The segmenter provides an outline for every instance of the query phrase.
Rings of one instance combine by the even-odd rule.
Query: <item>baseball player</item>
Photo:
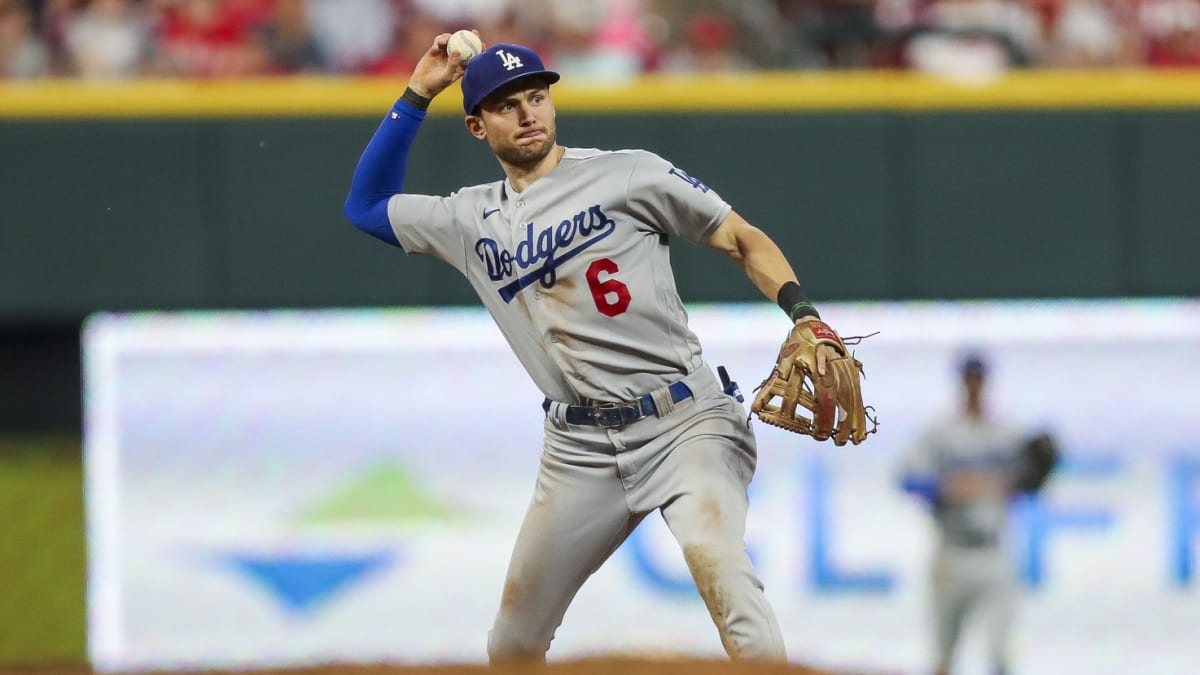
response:
[[[792,268],[772,240],[736,214],[708,185],[653,153],[639,150],[606,151],[563,147],[557,141],[552,85],[560,79],[531,48],[510,44],[492,45],[462,64],[443,33],[419,60],[404,93],[381,123],[360,159],[345,206],[347,218],[360,229],[411,254],[431,255],[452,265],[466,277],[545,398],[538,413],[544,418],[544,444],[535,490],[513,550],[497,614],[486,644],[490,660],[542,660],[573,596],[649,512],[660,511],[682,551],[727,653],[734,658],[785,660],[785,643],[743,543],[749,484],[756,465],[756,444],[734,386],[720,382],[704,359],[676,289],[668,256],[668,241],[679,238],[729,255],[768,298],[778,301],[794,322],[820,322],[816,311],[804,297]],[[503,179],[435,197],[404,192],[407,154],[432,99],[461,77],[466,130],[489,145],[504,172]],[[837,352],[821,344],[817,368],[822,372]]]
[[[974,614],[985,626],[991,667],[996,675],[1007,673],[1007,646],[1017,591],[1015,572],[1005,541],[1009,500],[1017,492],[1040,488],[1024,486],[1022,457],[1027,440],[1023,432],[994,418],[986,411],[984,395],[987,367],[981,355],[969,354],[961,361],[962,410],[927,427],[902,466],[902,487],[930,505],[939,537],[933,559],[931,583],[937,674],[944,675],[950,672],[957,643],[968,616]]]

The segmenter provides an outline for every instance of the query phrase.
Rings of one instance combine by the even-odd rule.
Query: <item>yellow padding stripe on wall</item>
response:
[[[1132,70],[1125,71],[1077,72],[1038,71],[1014,73],[989,82],[954,81],[907,73],[868,72],[854,73],[771,73],[754,75],[687,77],[648,76],[625,84],[560,83],[552,87],[556,103],[562,111],[608,113],[667,112],[772,112],[838,110],[892,110],[896,111],[1127,108],[1200,108],[1200,70],[1164,71]],[[141,80],[128,83],[99,84],[65,80],[0,83],[0,118],[121,118],[381,116],[404,89],[404,82],[384,79],[290,78],[283,79],[223,81]],[[456,86],[434,100],[432,114],[461,115],[461,95]]]

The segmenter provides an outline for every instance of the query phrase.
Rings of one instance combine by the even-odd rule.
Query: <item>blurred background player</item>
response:
[[[1009,502],[1018,493],[1038,490],[1050,469],[1049,464],[1037,472],[1042,475],[1031,480],[1027,458],[1031,447],[1053,444],[1046,434],[1032,435],[994,417],[988,409],[985,394],[988,366],[982,354],[968,353],[959,364],[962,387],[960,408],[949,416],[931,423],[923,432],[903,464],[901,480],[904,489],[929,504],[938,533],[930,579],[933,610],[933,633],[937,675],[950,674],[964,626],[969,618],[983,624],[992,674],[1009,674],[1009,637],[1018,590],[1016,574],[1005,540]]]

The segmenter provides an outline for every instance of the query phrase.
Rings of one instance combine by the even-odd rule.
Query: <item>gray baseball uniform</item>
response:
[[[545,441],[535,491],[512,555],[500,607],[487,645],[491,657],[543,656],[575,593],[649,512],[659,509],[678,542],[728,653],[735,657],[785,659],[782,636],[747,554],[744,538],[748,486],[756,465],[756,445],[742,406],[724,391],[705,362],[677,292],[669,260],[668,238],[677,237],[702,245],[730,212],[730,206],[707,186],[648,151],[567,150],[558,166],[519,194],[507,180],[466,188],[445,197],[399,194],[390,198],[387,213],[395,235],[407,252],[436,256],[465,274],[527,371],[546,397]]]
[[[939,672],[949,672],[967,614],[977,613],[985,626],[990,657],[995,669],[1003,669],[1017,588],[1013,566],[1005,542],[1012,473],[1022,440],[1020,431],[985,417],[972,417],[961,413],[934,423],[925,431],[907,459],[904,472],[908,480],[924,480],[937,487],[934,515],[939,537],[933,563],[931,583]]]

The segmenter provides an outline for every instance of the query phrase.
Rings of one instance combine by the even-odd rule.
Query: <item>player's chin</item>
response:
[[[545,137],[535,142],[527,142],[520,144],[515,144],[505,149],[501,156],[504,159],[513,163],[521,164],[539,161],[547,156],[552,146]]]

